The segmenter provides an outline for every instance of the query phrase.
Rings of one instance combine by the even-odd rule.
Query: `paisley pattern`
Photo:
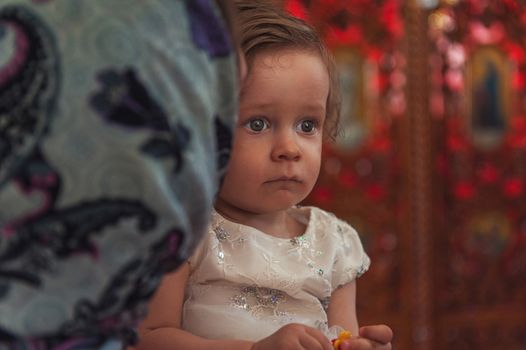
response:
[[[211,10],[208,0],[195,0],[186,2],[192,29],[192,35],[195,43],[201,48],[207,51],[211,57],[220,57],[228,55],[230,52],[230,41],[224,30],[222,30],[223,24],[218,20],[216,15]]]
[[[174,172],[180,171],[182,164],[182,157],[190,141],[190,131],[180,123],[171,127],[166,114],[162,109],[152,98],[133,70],[128,69],[121,74],[114,71],[107,71],[100,74],[99,79],[103,86],[102,91],[94,95],[92,102],[93,107],[101,113],[109,122],[130,128],[144,128],[159,131],[156,135],[145,142],[141,148],[144,153],[154,158],[160,158],[172,157],[174,162]]]
[[[39,139],[48,125],[56,103],[59,81],[59,59],[53,34],[45,24],[30,11],[25,8],[17,6],[5,6],[0,9],[0,183],[6,182],[8,174],[15,172],[15,167],[23,157],[28,155]]]
[[[0,6],[0,349],[116,349],[135,342],[134,327],[145,314],[147,302],[155,291],[163,273],[174,269],[189,257],[207,226],[212,203],[229,157],[237,97],[235,57],[219,10],[212,0],[142,0],[131,8],[119,0],[80,0],[74,12],[69,0],[32,1],[28,0],[6,0]]]

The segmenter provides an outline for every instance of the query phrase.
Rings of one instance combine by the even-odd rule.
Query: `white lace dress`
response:
[[[191,270],[183,310],[183,329],[202,337],[213,339],[230,339],[259,340],[271,334],[287,323],[300,323],[327,331],[327,317],[325,309],[329,302],[331,294],[338,287],[356,279],[368,269],[370,261],[363,248],[357,233],[352,227],[332,214],[314,207],[291,208],[291,214],[308,227],[302,236],[291,239],[276,238],[251,227],[231,222],[214,212],[208,233],[189,261]]]

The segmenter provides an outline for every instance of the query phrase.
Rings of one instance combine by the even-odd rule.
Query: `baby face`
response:
[[[329,79],[326,66],[318,55],[309,51],[286,49],[288,50],[264,51],[254,57],[241,95],[239,119],[235,133],[234,145],[227,173],[219,197],[218,206],[228,206],[230,210],[239,210],[257,214],[269,213],[287,209],[303,200],[311,191],[317,179],[320,170],[323,129],[326,113],[326,104],[329,91]]]

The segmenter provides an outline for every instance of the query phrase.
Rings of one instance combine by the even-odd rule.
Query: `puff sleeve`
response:
[[[331,286],[333,290],[356,279],[368,270],[370,263],[370,259],[364,249],[357,231],[347,223],[341,220],[336,219],[334,230],[334,235],[336,247],[335,260],[333,265],[332,274]]]

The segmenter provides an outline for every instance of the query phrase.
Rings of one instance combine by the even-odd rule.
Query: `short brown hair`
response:
[[[338,133],[339,125],[341,100],[340,99],[339,81],[333,56],[325,45],[315,29],[304,21],[291,15],[268,0],[235,0],[238,10],[239,36],[241,47],[246,57],[249,68],[253,59],[259,52],[269,49],[285,49],[294,48],[311,51],[318,53],[327,67],[330,83],[326,109],[326,119],[324,127],[324,134],[334,139]]]

